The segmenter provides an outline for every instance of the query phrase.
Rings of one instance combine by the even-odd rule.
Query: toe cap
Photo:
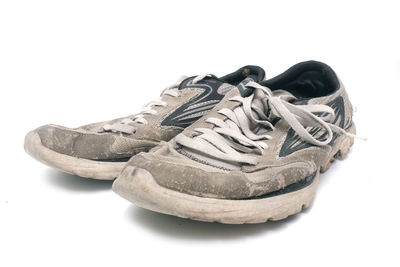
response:
[[[203,197],[220,198],[235,199],[242,198],[251,194],[247,179],[243,175],[238,172],[221,172],[217,170],[213,172],[206,171],[192,166],[187,166],[179,164],[175,164],[161,160],[156,157],[151,157],[150,153],[136,155],[130,160],[129,165],[141,168],[151,173],[155,181],[161,186],[180,192]]]
[[[161,156],[150,153],[143,153],[133,157],[128,164],[148,171],[159,185],[180,192],[202,197],[206,197],[222,199],[240,199],[251,198],[264,195],[282,189],[291,184],[300,181],[312,173],[312,170],[296,163],[292,165],[278,166],[267,168],[256,173],[247,173],[240,171],[227,171],[215,169],[215,171],[187,164],[182,164],[179,159],[173,161],[165,159]]]
[[[116,138],[109,134],[108,135],[87,132],[56,125],[46,125],[34,130],[39,135],[42,145],[48,148],[59,153],[71,156],[89,159],[107,159],[110,155],[110,148]]]
[[[96,160],[114,160],[128,158],[142,151],[147,151],[159,143],[151,140],[140,140],[111,133],[100,133],[93,131],[86,130],[82,128],[73,129],[51,124],[37,128],[34,132],[39,135],[42,145],[52,150],[65,155],[81,158]]]

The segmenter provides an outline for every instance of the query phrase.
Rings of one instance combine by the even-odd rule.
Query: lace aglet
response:
[[[364,141],[367,141],[368,139],[369,138],[359,136],[351,133],[346,133],[347,136],[357,139]]]

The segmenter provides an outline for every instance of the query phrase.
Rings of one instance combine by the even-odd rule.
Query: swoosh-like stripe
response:
[[[208,106],[203,106],[198,108],[192,109],[173,118],[171,119],[176,120],[189,115],[200,112],[200,111],[209,110],[216,106],[217,103],[213,103],[215,104],[206,105]]]
[[[218,94],[217,90],[220,85],[217,82],[215,88],[205,82],[200,84],[191,84],[191,80],[185,83],[187,84],[183,84],[182,87],[187,88],[200,88],[204,90],[200,95],[188,102],[184,104],[179,107],[162,121],[161,125],[166,126],[176,126],[185,128],[190,125],[194,122],[199,119],[200,116],[187,119],[180,119],[200,112],[204,112],[213,108],[223,97],[223,95]],[[215,103],[205,105],[193,108],[189,108],[192,106],[206,101],[215,101]]]
[[[286,156],[299,150],[314,146],[304,141],[295,133],[293,129],[290,129],[283,144],[279,153],[279,156],[282,157]],[[329,107],[333,108],[336,116],[332,123],[337,125],[342,128],[344,127],[345,119],[344,102],[342,97],[338,97],[327,104]],[[306,128],[310,133],[311,135],[318,138],[325,138],[327,133],[322,131],[320,127],[308,127]],[[333,145],[334,141],[338,135],[334,132],[332,140],[329,145]],[[319,116],[324,116],[324,113],[320,113]]]

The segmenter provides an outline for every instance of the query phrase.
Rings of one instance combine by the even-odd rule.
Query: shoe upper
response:
[[[159,100],[147,104],[139,114],[109,121],[95,123],[75,128],[69,128],[53,124],[42,126],[35,130],[44,146],[59,153],[80,158],[109,161],[125,161],[133,155],[143,151],[147,151],[162,141],[168,141],[181,132],[187,127],[211,110],[224,96],[228,92],[245,79],[259,82],[264,80],[265,74],[264,70],[257,66],[245,66],[230,74],[219,78],[213,75],[204,75],[182,78],[177,82],[163,91]]]
[[[241,199],[257,197],[280,190],[315,174],[329,154],[336,139],[343,134],[351,134],[346,132],[352,124],[352,107],[343,85],[329,66],[320,62],[310,61],[297,64],[282,74],[272,79],[257,83],[245,81],[239,86],[228,92],[220,103],[209,113],[190,126],[168,143],[164,143],[147,153],[141,153],[133,157],[127,164],[145,169],[151,173],[157,183],[167,188],[197,196],[230,199]]]

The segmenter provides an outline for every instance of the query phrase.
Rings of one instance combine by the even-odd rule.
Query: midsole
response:
[[[120,172],[125,164],[125,162],[105,162],[74,157],[59,153],[44,146],[41,142],[39,135],[35,132],[29,132],[25,138],[24,147],[27,153],[31,155],[32,157],[49,166],[63,171],[69,173],[83,177],[105,180],[113,180]]]
[[[260,199],[268,198],[278,196],[280,195],[289,193],[300,190],[312,184],[316,176],[317,172],[315,172],[315,173],[295,183],[289,185],[279,190],[268,193],[267,194],[255,197],[241,199],[241,200]]]
[[[203,221],[235,224],[248,223],[258,223],[265,222],[269,220],[278,220],[299,212],[304,208],[309,207],[315,194],[317,184],[318,184],[319,171],[308,179],[303,179],[308,182],[313,181],[311,184],[306,183],[292,187],[286,190],[293,192],[285,192],[280,195],[276,195],[272,197],[272,194],[264,195],[264,198],[241,199],[220,199],[196,196],[180,192],[160,186],[149,172],[143,169],[129,166],[123,170],[118,178],[113,184],[113,189],[116,193],[139,206],[147,209],[166,214]]]

